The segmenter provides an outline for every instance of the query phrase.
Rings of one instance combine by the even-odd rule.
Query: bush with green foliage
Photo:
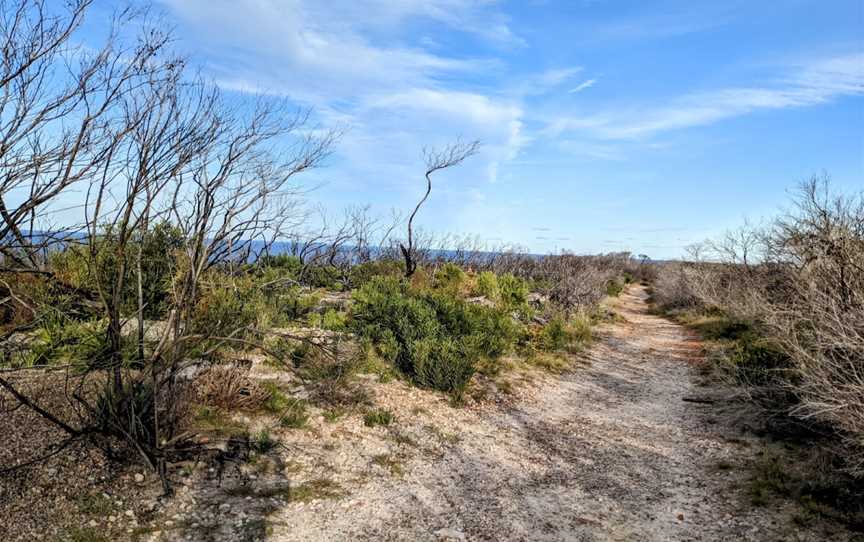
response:
[[[607,282],[606,287],[606,295],[613,297],[617,297],[623,292],[624,288],[624,284],[616,279],[612,279]]]
[[[351,287],[358,288],[370,281],[374,277],[380,276],[399,277],[404,275],[404,263],[396,260],[381,259],[362,263],[354,266],[350,269],[348,280]]]
[[[389,277],[377,277],[355,292],[351,325],[356,334],[372,341],[380,354],[391,361],[418,385],[460,395],[475,371],[476,363],[483,358],[496,358],[509,351],[518,339],[519,327],[501,310],[468,303],[448,290],[430,290],[412,287],[405,281]]]
[[[435,271],[434,280],[435,287],[452,291],[458,293],[466,277],[465,272],[458,266],[452,263],[448,262]]]
[[[299,276],[303,268],[303,263],[299,257],[286,254],[280,254],[276,255],[263,255],[255,262],[256,266],[262,269],[275,269],[281,271],[286,275],[295,278]]]
[[[494,273],[490,271],[485,271],[476,276],[474,287],[473,295],[483,296],[492,301],[496,302],[500,299],[501,293],[498,281],[498,276]]]
[[[324,329],[332,331],[345,331],[347,328],[348,315],[344,312],[336,310],[331,308],[326,310],[322,315],[321,326]]]
[[[376,409],[368,412],[364,415],[364,423],[367,427],[384,426],[388,426],[393,422],[394,418],[393,414],[389,410],[381,409]]]
[[[753,386],[766,386],[772,384],[781,387],[795,380],[791,359],[782,350],[767,339],[758,337],[752,334],[746,334],[734,342],[733,347],[728,351],[726,360],[732,371],[733,375],[738,382]]]
[[[299,279],[302,284],[315,288],[324,288],[332,290],[341,290],[344,286],[342,273],[337,267],[330,265],[310,265],[305,268],[300,275]]]
[[[175,253],[183,247],[184,241],[180,228],[164,223],[158,223],[133,239],[125,248],[122,258],[126,260],[123,289],[121,293],[121,309],[124,314],[134,314],[138,307],[137,287],[138,279],[136,265],[139,249],[141,253],[141,280],[144,318],[157,319],[164,317],[170,303],[170,282],[176,270],[177,258]],[[96,239],[92,255],[90,246],[74,244],[51,254],[50,264],[57,280],[76,289],[88,292],[96,292],[100,286],[105,287],[113,281],[118,268],[117,242],[110,231],[106,231]]]
[[[504,307],[513,310],[527,307],[528,294],[530,293],[530,286],[526,281],[509,273],[507,273],[499,276],[497,281],[500,289],[500,300]]]
[[[562,315],[556,315],[541,329],[538,339],[540,349],[552,352],[559,351],[575,352],[591,340],[591,323],[589,317],[582,315],[578,315],[568,318]]]
[[[229,277],[213,272],[204,284],[194,311],[190,331],[218,338],[230,337],[245,338],[259,321],[260,310],[264,302],[263,296],[250,277]]]
[[[0,360],[0,365],[15,367],[26,367],[50,365],[67,365],[77,371],[108,368],[111,358],[111,350],[107,339],[105,322],[96,320],[86,321],[73,320],[58,312],[52,312],[42,316],[40,320],[42,325],[33,332],[25,349],[7,353]],[[123,337],[121,341],[121,360],[130,365],[137,356],[134,341],[128,337]]]

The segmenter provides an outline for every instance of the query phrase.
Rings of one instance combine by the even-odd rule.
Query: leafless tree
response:
[[[107,326],[105,360],[94,360],[81,375],[79,367],[52,367],[66,371],[75,388],[68,395],[80,419],[63,419],[42,406],[6,376],[17,369],[3,369],[0,386],[20,403],[76,439],[86,435],[102,434],[121,438],[164,478],[164,463],[178,444],[173,423],[180,399],[179,374],[189,362],[189,353],[202,345],[247,341],[243,328],[221,335],[193,325],[201,286],[209,269],[249,259],[254,241],[270,244],[297,215],[295,177],[321,164],[330,153],[337,133],[310,129],[310,112],[264,98],[248,107],[230,107],[211,84],[187,77],[184,60],[169,54],[170,35],[148,24],[141,14],[125,11],[118,13],[115,28],[104,47],[92,54],[69,46],[90,2],[83,0],[71,3],[65,16],[53,16],[39,0],[24,0],[16,3],[1,2],[0,39],[4,43],[0,105],[0,249],[5,274],[51,274],[42,255],[57,238],[58,227],[48,225],[47,234],[36,232],[74,185],[86,186],[81,223],[70,228],[84,233],[89,267],[96,277],[97,309]],[[179,230],[184,246],[176,258],[167,319],[154,332],[155,340],[145,341],[141,241],[155,221],[167,221]],[[126,363],[121,354],[125,320],[124,297],[131,283],[135,286],[137,306],[132,315],[137,321],[135,364]],[[143,21],[145,29],[133,46],[120,39],[122,24]],[[18,302],[15,284],[4,280],[6,302]],[[110,377],[100,390],[106,368]]]
[[[427,187],[425,193],[409,216],[407,224],[407,246],[400,243],[400,249],[404,259],[406,268],[406,277],[411,277],[416,270],[417,266],[414,238],[413,223],[415,217],[420,208],[430,195],[432,186],[431,175],[438,171],[450,168],[459,165],[466,159],[478,152],[480,145],[479,141],[467,142],[458,141],[439,150],[425,149],[424,153],[426,168],[424,176],[427,182]]]

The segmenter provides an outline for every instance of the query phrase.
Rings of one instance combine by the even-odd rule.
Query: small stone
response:
[[[133,510],[128,510],[124,512],[127,517],[134,517],[134,515],[135,515]]]
[[[447,540],[457,540],[464,541],[466,538],[464,533],[456,529],[448,528],[437,530],[434,534],[440,538]]]
[[[116,521],[116,516],[112,515],[110,515],[108,519],[108,521],[112,523]]]
[[[91,521],[87,524],[91,527],[96,527],[98,526],[98,522],[95,520],[89,520]]]
[[[144,482],[145,478],[144,474],[140,473],[135,473],[134,478],[135,482],[139,484]]]
[[[678,521],[684,521],[684,514],[680,513],[676,515],[678,516],[677,517]]]

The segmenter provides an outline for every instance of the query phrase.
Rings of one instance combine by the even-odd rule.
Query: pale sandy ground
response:
[[[813,523],[802,529],[790,520],[796,511],[792,503],[752,507],[741,488],[749,474],[744,468],[718,469],[719,464],[744,465],[760,446],[755,439],[729,438],[730,427],[714,418],[709,406],[681,401],[686,396],[706,392],[696,388],[694,363],[700,354],[699,344],[682,327],[648,313],[644,290],[637,287],[624,294],[615,307],[626,321],[604,326],[600,342],[587,354],[591,365],[562,377],[544,378],[513,405],[500,409],[454,410],[443,404],[435,405],[412,426],[434,425],[447,434],[437,447],[420,443],[421,453],[407,451],[402,476],[375,476],[353,471],[359,483],[348,496],[311,505],[291,504],[273,514],[269,539],[278,541],[313,540],[822,540],[850,538],[843,530],[827,524]],[[321,474],[361,468],[350,461],[336,462],[322,467]],[[347,455],[371,453],[360,444],[347,450]],[[384,443],[380,450],[398,456],[400,447]],[[389,403],[412,402],[396,393]]]

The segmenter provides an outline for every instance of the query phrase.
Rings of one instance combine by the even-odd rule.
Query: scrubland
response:
[[[864,383],[862,376],[864,357],[864,200],[861,193],[836,193],[826,175],[820,175],[798,185],[787,210],[757,225],[746,224],[718,239],[692,247],[690,261],[660,265],[651,290],[656,308],[701,333],[709,342],[710,365],[706,374],[743,393],[748,403],[761,414],[759,421],[767,435],[786,443],[796,452],[790,457],[767,460],[765,487],[757,488],[755,500],[771,489],[809,502],[832,501],[842,517],[860,525],[862,514],[861,478],[864,473]]]
[[[36,1],[1,2],[0,145],[0,538],[16,540],[510,539],[747,538],[851,539],[860,527],[864,452],[864,202],[860,194],[834,195],[823,178],[804,183],[791,211],[758,227],[746,227],[698,247],[687,261],[658,263],[626,253],[538,255],[512,248],[486,246],[470,237],[432,235],[416,225],[438,174],[471,158],[481,145],[461,140],[425,151],[425,191],[410,212],[383,219],[361,204],[334,216],[315,207],[303,180],[310,170],[326,166],[341,133],[316,125],[313,113],[271,96],[248,101],[226,97],[171,50],[172,34],[137,10],[118,11],[103,43],[81,48],[76,38],[91,2],[71,1],[59,13]]]

